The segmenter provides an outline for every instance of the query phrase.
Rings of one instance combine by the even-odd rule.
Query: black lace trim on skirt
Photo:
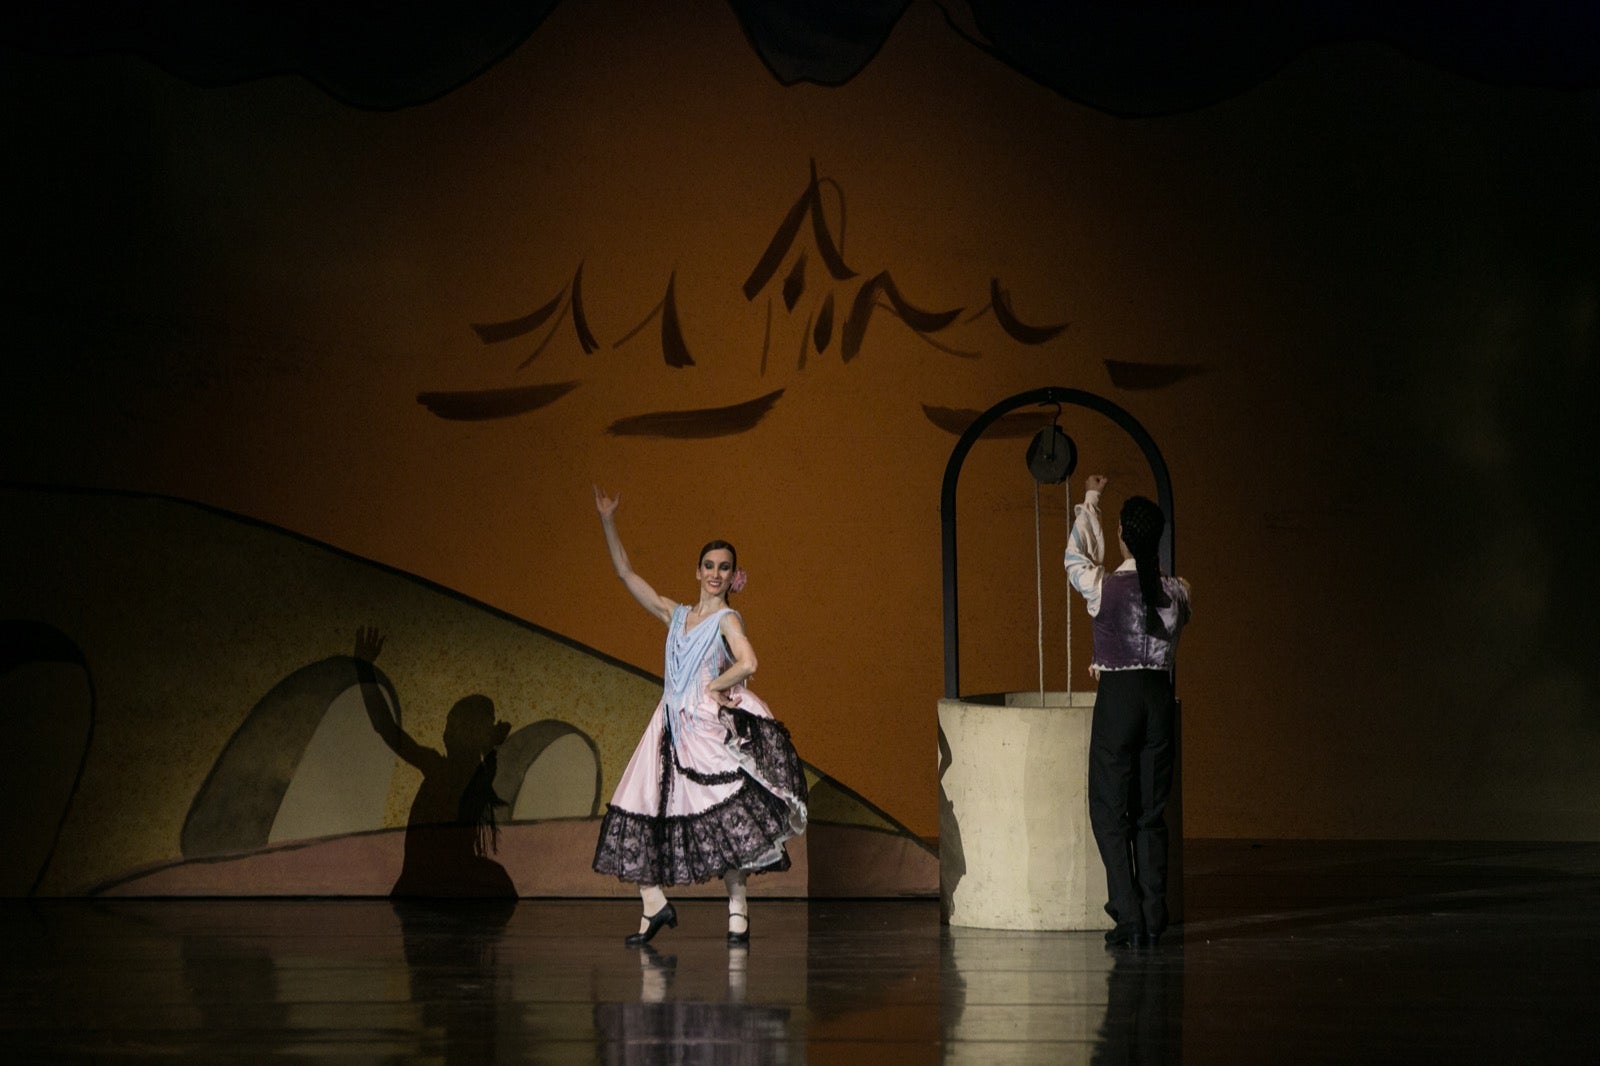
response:
[[[677,771],[692,782],[705,786],[714,786],[734,783],[740,779],[741,773],[737,770],[723,773],[711,774],[703,774],[689,767],[685,766],[677,759],[675,750],[671,752],[672,763]]]
[[[601,825],[593,869],[641,884],[676,885],[704,882],[735,868],[759,873],[788,870],[792,863],[781,843],[804,830],[808,792],[804,771],[786,728],[780,722],[735,708],[723,708],[720,719],[727,731],[725,742],[739,769],[707,775],[680,764],[668,728],[661,730],[657,809],[653,816],[609,806]],[[664,813],[678,777],[703,785],[729,784],[744,779],[735,794],[703,812],[669,817]]]
[[[804,806],[808,801],[808,789],[802,765],[786,727],[775,719],[758,716],[736,708],[724,708],[721,713],[722,722],[729,730],[728,745],[739,753],[741,763],[766,786],[793,802]]]
[[[663,817],[639,814],[609,805],[601,824],[593,868],[628,882],[658,885],[677,885],[706,882],[732,869],[748,869],[752,872],[777,872],[791,868],[787,850],[781,850],[779,861],[751,869],[752,862],[771,851],[774,842],[790,837],[788,805],[747,776],[743,786],[725,801],[695,815]]]

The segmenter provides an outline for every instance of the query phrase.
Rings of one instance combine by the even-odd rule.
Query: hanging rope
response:
[[[1037,479],[1034,483],[1034,511],[1036,598],[1036,615],[1038,682],[1041,708],[1045,706],[1044,628],[1042,578],[1042,528],[1040,488]],[[1066,706],[1072,706],[1073,685],[1072,632],[1072,588],[1069,580],[1065,588],[1066,654]],[[1074,524],[1070,476],[1063,481],[1066,536],[1069,544]]]
[[[1070,543],[1073,524],[1072,499],[1070,476],[1076,464],[1077,454],[1075,443],[1060,430],[1061,405],[1056,402],[1054,415],[1050,423],[1034,437],[1027,450],[1026,462],[1034,481],[1034,513],[1037,647],[1039,706],[1043,708],[1046,700],[1044,640],[1041,483],[1063,483],[1065,497],[1065,515],[1067,530],[1067,543]],[[1067,707],[1072,703],[1072,588],[1069,580],[1066,584],[1066,685]]]
[[[1044,693],[1044,628],[1042,598],[1042,561],[1041,538],[1040,497],[1039,483],[1035,479],[1033,488],[1034,506],[1037,632],[1039,693],[1041,709],[1045,706]]]
[[[1072,659],[1072,587],[1069,580],[1065,588],[1066,642],[1066,701],[1069,708],[1072,704],[1073,682]],[[1063,481],[1065,497],[1065,516],[1067,541],[1069,545],[1073,526],[1073,512],[1070,476]]]

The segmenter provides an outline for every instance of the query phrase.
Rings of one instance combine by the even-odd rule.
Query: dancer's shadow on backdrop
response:
[[[497,764],[496,749],[509,735],[510,723],[496,721],[493,701],[478,693],[461,698],[450,710],[444,730],[444,754],[419,743],[402,728],[398,696],[393,708],[377,683],[373,666],[385,639],[374,627],[357,631],[354,654],[361,693],[374,730],[397,755],[424,775],[408,817],[402,871],[391,892],[392,897],[423,897],[516,898],[517,890],[505,868],[491,856],[497,845],[496,809],[508,806],[493,790]]]

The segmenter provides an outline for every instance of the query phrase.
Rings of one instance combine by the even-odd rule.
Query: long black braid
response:
[[[494,783],[498,768],[497,749],[491,748],[483,757],[463,793],[458,809],[458,821],[474,829],[474,853],[482,857],[497,851],[499,836],[496,807],[509,807],[508,803],[495,792]]]
[[[1165,526],[1165,516],[1156,502],[1142,496],[1131,496],[1124,502],[1120,515],[1122,539],[1134,557],[1145,611],[1145,630],[1150,635],[1164,635],[1166,630],[1158,610],[1170,603],[1161,578],[1159,559],[1159,546]]]

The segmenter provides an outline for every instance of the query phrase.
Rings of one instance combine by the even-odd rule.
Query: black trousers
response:
[[[1107,874],[1108,902],[1105,908],[1118,924],[1137,925],[1158,934],[1167,927],[1166,888],[1168,837],[1164,814],[1172,783],[1175,705],[1170,676],[1165,670],[1102,671],[1092,721],[1088,781],[1090,821]]]

